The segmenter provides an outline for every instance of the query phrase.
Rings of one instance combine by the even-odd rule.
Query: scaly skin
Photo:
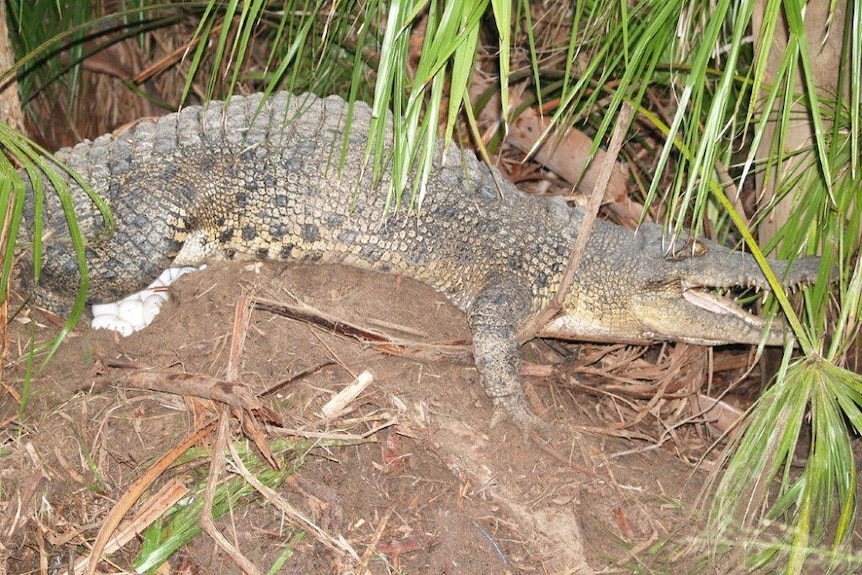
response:
[[[347,139],[343,127],[348,106],[340,99],[280,94],[262,104],[260,95],[234,98],[230,103],[187,108],[179,113],[138,123],[127,131],[60,151],[57,156],[79,173],[110,205],[118,224],[113,237],[103,237],[101,216],[77,184],[70,180],[74,202],[88,246],[91,303],[113,301],[141,289],[170,265],[196,265],[211,259],[267,259],[335,263],[409,276],[436,288],[468,315],[480,381],[495,405],[525,430],[537,423],[525,405],[519,377],[520,351],[515,333],[552,300],[581,224],[582,213],[559,200],[526,195],[469,153],[440,147],[425,201],[419,214],[394,213],[384,217],[383,198],[389,175],[376,184],[363,168],[370,109],[357,104]],[[541,330],[541,334],[565,339],[632,342],[671,340],[708,344],[758,342],[764,330],[763,321],[715,298],[707,302],[698,287],[768,286],[753,258],[704,240],[679,239],[672,247],[664,242],[659,226],[645,225],[637,232],[597,221],[561,313]],[[61,311],[73,299],[79,277],[59,203],[46,194],[46,247],[36,300]],[[798,261],[791,272],[781,261],[770,264],[789,285],[815,280],[817,260]],[[781,344],[784,334],[778,327],[766,335],[769,344]]]

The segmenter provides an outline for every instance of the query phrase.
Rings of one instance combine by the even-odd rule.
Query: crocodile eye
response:
[[[681,261],[695,257],[699,257],[705,255],[708,250],[706,244],[699,240],[695,239],[687,239],[681,249],[674,249],[666,252],[665,257],[666,260],[674,262]]]

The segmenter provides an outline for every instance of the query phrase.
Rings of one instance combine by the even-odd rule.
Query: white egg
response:
[[[118,304],[115,302],[111,303],[103,304],[92,304],[92,313],[94,318],[100,316],[109,315],[116,316],[118,312]]]
[[[146,326],[144,318],[143,302],[135,298],[135,299],[128,298],[120,301],[118,316],[121,320],[128,322],[132,326],[135,331]]]
[[[146,289],[126,297],[118,302],[113,303],[92,305],[93,319],[90,326],[94,329],[107,329],[119,332],[124,338],[149,325],[159,313],[163,303],[170,298],[165,288],[183,275],[206,268],[206,264],[198,267],[167,268]]]
[[[160,312],[161,306],[168,300],[167,295],[163,292],[154,292],[143,301],[143,318],[145,326],[149,325]]]
[[[115,314],[104,314],[94,317],[91,323],[91,328],[95,330],[100,329],[106,329],[120,333],[121,336],[126,337],[130,336],[135,330],[129,323],[122,320]]]

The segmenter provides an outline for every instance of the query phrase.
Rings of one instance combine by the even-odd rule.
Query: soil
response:
[[[0,484],[0,556],[5,555],[8,573],[62,572],[75,559],[86,555],[108,513],[155,461],[223,411],[215,404],[188,395],[133,387],[136,373],[155,370],[170,382],[227,380],[232,333],[244,334],[238,379],[253,395],[278,388],[258,401],[283,423],[265,424],[266,409],[231,416],[229,431],[234,445],[244,446],[243,429],[256,425],[284,467],[297,470],[266,496],[249,496],[237,502],[214,525],[238,551],[225,551],[202,533],[171,559],[172,573],[240,573],[234,558],[241,552],[261,573],[426,573],[430,574],[690,572],[690,560],[668,563],[701,530],[696,499],[707,475],[690,463],[709,442],[656,441],[654,430],[620,425],[637,417],[626,400],[602,392],[603,378],[572,375],[573,369],[597,353],[625,359],[631,348],[586,347],[536,341],[525,345],[526,370],[525,382],[533,409],[550,425],[547,443],[527,438],[507,422],[489,428],[492,412],[472,366],[446,360],[428,361],[388,354],[327,330],[264,311],[254,311],[247,326],[235,325],[234,309],[242,296],[307,303],[335,316],[417,341],[470,341],[465,316],[427,287],[405,279],[339,267],[220,262],[171,286],[171,299],[150,327],[126,339],[79,324],[50,362],[25,385],[27,338],[46,339],[58,331],[56,317],[24,310],[10,323],[10,357],[3,378]],[[206,485],[211,458],[164,471],[128,516],[172,477],[191,487]],[[373,382],[334,419],[321,416],[322,406],[366,369]],[[138,535],[99,565],[100,572],[128,572],[141,543]],[[236,477],[231,464],[217,479]],[[216,435],[211,431],[200,445],[213,445]],[[636,360],[641,363],[659,355],[652,351]],[[170,374],[189,374],[188,380],[170,379]]]

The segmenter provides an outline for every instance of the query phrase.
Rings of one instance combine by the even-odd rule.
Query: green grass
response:
[[[201,533],[200,519],[202,515],[208,478],[204,469],[189,487],[188,494],[164,513],[161,517],[144,531],[140,551],[133,564],[138,572],[153,573],[178,550],[190,542]],[[255,454],[246,441],[241,444],[237,451],[246,467],[263,485],[276,490],[287,477],[298,472],[304,463],[305,454],[313,448],[321,446],[313,442],[295,442],[280,440],[271,445],[282,466],[282,470],[275,470]],[[212,507],[212,518],[216,520],[228,513],[236,513],[239,508],[250,503],[259,494],[241,477],[231,474],[216,485]],[[205,461],[213,455],[210,449],[195,448],[174,465],[183,465],[197,461]],[[303,531],[296,531],[289,541],[294,545],[305,536]],[[325,442],[324,448],[340,444],[337,442]],[[283,554],[278,560],[283,562],[287,557]]]

